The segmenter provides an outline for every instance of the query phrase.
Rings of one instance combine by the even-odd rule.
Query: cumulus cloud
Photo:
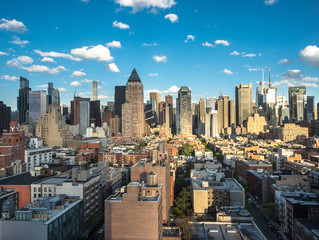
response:
[[[6,63],[7,66],[12,67],[19,67],[27,64],[31,64],[33,61],[33,59],[31,57],[27,56],[20,56],[16,58],[11,59],[13,60],[8,60]]]
[[[110,96],[102,95],[98,95],[98,99],[102,99],[100,100],[104,99],[107,99],[112,98]]]
[[[318,82],[318,78],[317,77],[313,77],[306,76],[305,78],[304,76],[302,80],[304,81],[313,82]]]
[[[75,86],[76,87],[81,85],[81,83],[77,81],[74,81],[70,83],[71,86]]]
[[[214,45],[206,41],[207,42],[201,44],[203,45],[201,46],[212,47],[213,49]]]
[[[92,83],[92,80],[87,79],[83,79],[82,81],[81,79],[81,82],[86,83]]]
[[[117,48],[121,48],[122,47],[120,41],[114,41],[116,40],[113,41],[106,44],[107,47]]]
[[[305,62],[309,65],[315,68],[319,68],[319,48],[315,45],[309,45],[304,49],[300,50],[299,55],[299,57],[300,61]]]
[[[44,89],[48,87],[48,84],[44,84],[42,85],[38,85],[35,87],[39,88],[43,88]]]
[[[252,53],[242,53],[242,56],[245,57],[256,57],[256,54]]]
[[[236,51],[234,51],[229,54],[231,55],[235,55],[236,56],[240,55],[240,53]]]
[[[302,85],[308,87],[312,87],[317,88],[318,86],[317,81],[318,83],[318,79],[317,77],[303,76],[303,71],[302,71],[298,69],[288,69],[290,70],[286,70],[286,72],[282,74],[281,75],[282,80],[280,81],[275,82],[271,85],[275,86],[273,87],[289,86],[287,87],[291,86]]]
[[[26,46],[25,45],[30,43],[30,42],[26,40],[22,40],[18,37],[15,36],[13,41],[9,42],[11,43],[22,46]]]
[[[149,73],[148,76],[152,77],[156,77],[160,74],[156,73]]]
[[[81,71],[74,71],[71,76],[72,77],[81,77],[86,76],[86,73],[85,73]]]
[[[115,63],[111,63],[107,65],[106,64],[106,69],[107,71],[116,72],[120,72],[120,71]]]
[[[19,80],[19,77],[7,75],[2,76],[1,78],[6,80],[13,81],[14,82]]]
[[[63,88],[59,88],[57,89],[61,92],[65,92],[66,90],[66,89],[62,87]]]
[[[171,21],[173,23],[178,22],[178,16],[175,14],[171,14],[173,13],[165,15],[165,19],[167,19]]]
[[[40,61],[43,62],[50,62],[55,63],[54,59],[49,57],[45,57]]]
[[[157,62],[165,62],[163,63],[167,62],[167,57],[164,55],[161,56],[153,55],[153,59]]]
[[[293,61],[291,61],[287,59],[282,59],[278,61],[277,64],[284,64],[282,65],[287,64],[293,64]]]
[[[233,72],[225,68],[223,71],[223,73],[227,74],[228,75],[232,75],[233,73]]]
[[[19,68],[30,72],[41,72],[51,74],[57,74],[62,71],[67,71],[67,69],[63,66],[59,66],[55,68],[50,68],[46,66],[42,65],[30,65],[32,66],[24,67],[26,66],[22,66]]]
[[[157,46],[157,45],[156,41],[155,43],[143,43],[143,46],[149,47],[152,46]]]
[[[155,8],[164,9],[168,9],[172,7],[172,6],[176,4],[175,0],[113,0],[122,7],[128,7],[132,8],[133,13],[134,13],[145,8],[149,9],[150,8],[157,9]]]
[[[277,2],[279,1],[277,0],[266,0],[263,2],[267,5],[272,5],[276,3]]]
[[[72,54],[79,58],[88,60],[92,60],[108,62],[113,60],[114,59],[110,54],[110,52],[108,48],[103,46],[104,45],[96,45],[98,46],[94,46],[88,47],[89,46],[84,46],[81,48],[76,48],[71,50],[71,54]]]
[[[260,71],[262,69],[258,68],[248,68],[248,71],[252,72],[256,71]]]
[[[10,55],[8,53],[0,51],[0,56],[5,55]]]
[[[189,41],[189,40],[194,41],[195,39],[196,38],[192,35],[187,35],[186,41],[185,39],[184,41],[185,43]]]
[[[130,26],[127,24],[121,22],[115,21],[114,21],[112,26],[117,28],[124,29],[130,29]]]
[[[297,69],[293,69],[291,70],[286,70],[286,72],[285,73],[281,75],[284,80],[297,81],[301,79],[303,72],[301,70]]]
[[[217,45],[221,45],[228,46],[231,44],[226,40],[216,40],[215,43]]]
[[[81,61],[81,59],[73,56],[70,54],[56,52],[52,51],[48,52],[43,52],[39,50],[35,50],[33,51],[43,57],[50,57],[59,58],[63,58],[76,61]]]
[[[168,89],[161,91],[157,89],[147,90],[143,92],[147,95],[149,95],[150,92],[158,92],[164,94],[172,94],[172,95],[177,93],[178,92],[180,88],[175,85],[172,86]]]
[[[1,22],[0,26],[0,30],[13,31],[13,32],[22,33],[26,32],[27,30],[26,26],[21,22],[14,19],[10,20],[3,18],[0,21]]]

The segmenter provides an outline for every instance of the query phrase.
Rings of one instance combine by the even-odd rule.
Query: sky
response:
[[[74,94],[85,97],[92,97],[92,81],[99,81],[99,98],[103,104],[114,100],[114,86],[125,85],[132,70],[136,68],[144,87],[145,101],[149,99],[149,91],[161,91],[163,100],[165,95],[172,94],[176,97],[176,93],[183,84],[192,88],[192,101],[199,101],[200,97],[217,97],[222,93],[234,99],[236,84],[253,84],[254,95],[258,84],[262,77],[262,66],[267,80],[270,65],[272,85],[277,87],[277,95],[288,96],[288,86],[307,85],[307,95],[315,96],[315,102],[319,101],[319,36],[318,23],[319,1],[315,0],[179,0],[58,0],[35,1],[12,0],[2,1],[0,11],[0,100],[15,110],[19,86],[19,76],[27,77],[33,90],[47,89],[47,82],[54,82],[54,87],[60,90],[61,103],[69,106]]]

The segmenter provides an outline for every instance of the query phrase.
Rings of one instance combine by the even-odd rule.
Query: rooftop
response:
[[[44,176],[30,176],[32,175],[28,172],[24,173],[8,177],[0,179],[0,185],[30,185],[38,181],[40,181],[46,178],[47,178],[47,176],[43,177]]]

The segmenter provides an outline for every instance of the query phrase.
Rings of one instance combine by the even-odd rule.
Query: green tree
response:
[[[190,203],[190,193],[187,189],[186,187],[183,187],[181,192],[179,194],[176,200],[176,206],[180,209],[181,209],[184,214],[185,215],[186,215],[188,210],[189,210],[191,204]]]
[[[193,156],[194,154],[194,150],[192,146],[190,144],[186,143],[182,145],[182,153],[180,154],[187,156]]]
[[[214,154],[214,156],[218,161],[222,162],[222,158],[223,158],[221,153],[217,152]]]

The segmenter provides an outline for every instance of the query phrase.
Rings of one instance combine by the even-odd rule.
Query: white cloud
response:
[[[304,49],[300,50],[299,55],[299,57],[300,61],[305,62],[311,66],[315,68],[319,68],[319,48],[315,45],[309,45]]]
[[[217,45],[222,44],[220,45],[228,46],[231,44],[226,40],[216,40],[215,43]]]
[[[121,48],[122,47],[120,41],[114,41],[116,40],[113,41],[106,44],[107,47],[117,48]]]
[[[81,82],[86,83],[92,83],[92,80],[87,79],[83,79],[82,81],[81,79]]]
[[[49,57],[45,57],[40,61],[43,62],[50,62],[55,63],[54,59]]]
[[[121,22],[115,21],[114,21],[112,26],[117,28],[124,29],[130,29],[130,26],[127,24]]]
[[[277,64],[291,64],[294,62],[287,59],[282,59],[278,61]]]
[[[101,99],[107,99],[111,98],[111,97],[104,95],[98,95],[98,99],[99,99],[103,100]]]
[[[59,88],[57,89],[61,92],[65,92],[66,90],[66,89],[62,87],[63,88]]]
[[[107,62],[111,61],[114,59],[110,54],[110,52],[108,48],[103,46],[104,45],[96,45],[98,46],[94,46],[88,47],[89,46],[84,46],[81,48],[76,48],[71,50],[71,54],[75,55],[76,57],[88,60],[104,61]]]
[[[318,88],[318,84],[312,83],[303,83],[301,84],[307,87]]]
[[[157,45],[156,41],[155,43],[143,43],[143,46],[147,46],[148,47],[153,46],[157,46]]]
[[[26,40],[22,40],[18,37],[15,36],[14,39],[16,39],[10,42],[11,43],[18,45],[23,46],[30,43],[30,42]]]
[[[42,85],[38,85],[35,87],[40,88],[47,88],[48,86],[48,84],[44,84]]]
[[[227,74],[228,75],[232,75],[233,73],[233,72],[225,68],[223,71],[223,73]]]
[[[134,13],[145,8],[151,8],[168,9],[172,7],[172,6],[176,4],[175,0],[113,0],[122,7],[131,7],[133,12]]]
[[[164,64],[167,60],[167,57],[165,55],[161,56],[153,55],[153,59],[157,62],[164,62]]]
[[[177,93],[178,92],[180,88],[174,85],[169,88],[169,89],[161,91],[157,89],[148,90],[144,91],[145,95],[149,95],[150,92],[158,92],[164,94],[172,94],[172,95]]]
[[[149,73],[148,76],[152,77],[156,77],[160,74],[156,73]]]
[[[252,72],[255,71],[260,71],[262,69],[258,68],[248,68],[248,71]]]
[[[81,59],[75,57],[70,54],[55,52],[54,51],[48,52],[43,52],[39,50],[35,50],[33,51],[43,57],[50,57],[59,58],[63,58],[76,61],[81,61]]]
[[[46,66],[42,65],[32,65],[27,67],[23,66],[19,67],[21,69],[31,72],[42,72],[50,74],[57,74],[62,71],[67,71],[67,69],[63,66],[59,66],[55,68],[50,68]]]
[[[308,82],[318,82],[318,78],[317,77],[313,77],[305,76],[307,77],[303,77],[302,80]]]
[[[81,71],[74,71],[71,76],[74,77],[81,77],[86,76],[86,73],[85,73]]]
[[[284,80],[297,81],[301,79],[303,72],[301,70],[297,69],[293,69],[291,70],[286,70],[286,72],[285,73],[281,75]]]
[[[96,88],[100,89],[103,87],[99,86]]]
[[[89,0],[81,0],[81,2],[83,2],[87,4],[91,1]]]
[[[165,19],[167,19],[171,21],[173,23],[178,22],[178,16],[175,14],[171,14],[173,13],[165,15]]]
[[[213,48],[215,46],[213,44],[209,43],[207,41],[204,43],[202,43],[202,46],[211,47]]]
[[[185,39],[184,41],[185,43],[189,41],[188,40],[194,41],[195,39],[196,38],[192,35],[187,35],[186,41]]]
[[[71,86],[75,86],[76,87],[81,85],[81,83],[77,81],[74,81],[70,83]]]
[[[245,57],[256,57],[256,54],[252,53],[242,53],[242,56]]]
[[[92,92],[86,91],[88,92],[80,92],[77,94],[81,97],[86,98],[90,98],[92,96]]]
[[[0,51],[0,56],[5,55],[10,55],[8,53]]]
[[[107,65],[106,64],[106,69],[107,71],[116,72],[120,72],[120,71],[115,63],[111,63]]]
[[[290,70],[286,70],[286,72],[282,74],[281,75],[282,80],[280,81],[274,82],[272,85],[275,87],[288,86],[304,85],[302,86],[317,88],[318,86],[317,81],[318,83],[319,79],[316,77],[303,76],[303,72],[301,70],[297,69],[288,69]]]
[[[267,5],[272,5],[276,3],[277,2],[279,1],[277,0],[266,0],[263,2]]]
[[[28,56],[20,56],[16,58],[11,59],[13,60],[8,60],[6,63],[7,66],[14,67],[19,67],[23,65],[30,64],[33,62],[33,59]]]
[[[240,53],[236,51],[234,51],[229,54],[231,55],[235,55],[236,56],[240,55]]]
[[[25,33],[23,32],[27,31],[26,27],[23,23],[23,22],[18,21],[14,19],[10,20],[3,18],[0,21],[1,22],[3,22],[0,25],[0,30],[12,31],[14,32],[21,33]]]
[[[7,75],[2,76],[1,78],[6,80],[13,81],[14,82],[19,80],[19,77]]]

